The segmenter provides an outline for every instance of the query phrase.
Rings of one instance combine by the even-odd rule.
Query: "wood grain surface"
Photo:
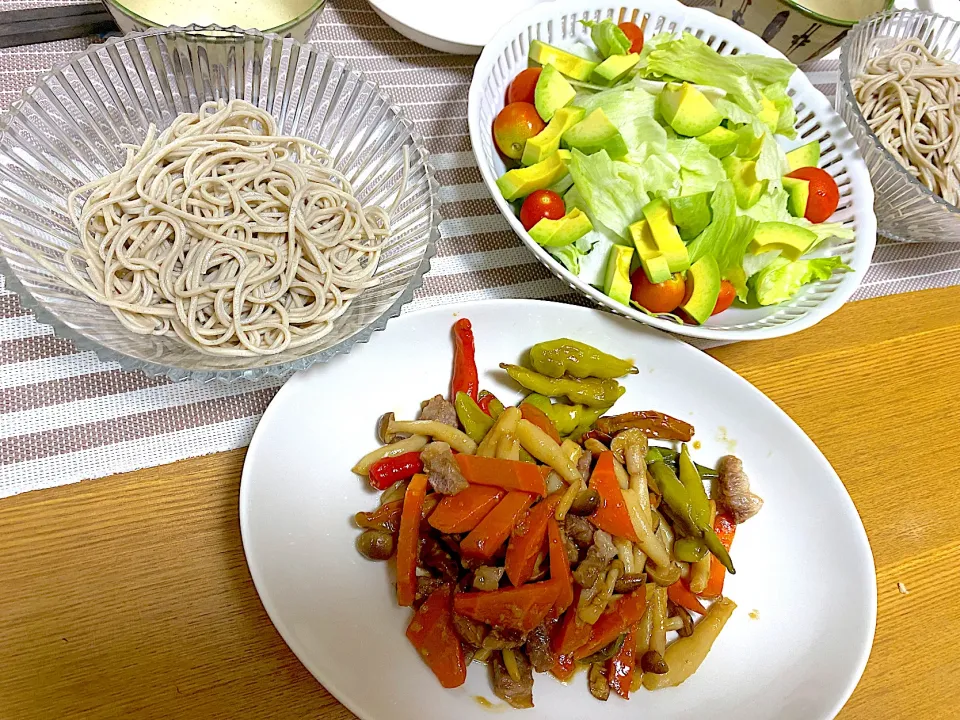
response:
[[[262,609],[246,569],[238,527],[237,506],[242,450],[0,500],[0,720],[71,718],[198,718],[339,720],[352,717],[305,671],[281,640]],[[960,436],[960,287],[881,298],[850,304],[817,327],[788,338],[725,347],[712,354],[759,387],[797,421],[825,453],[843,479],[862,516],[877,562],[879,601],[877,636],[865,675],[841,716],[844,720],[955,717],[960,706],[960,603],[955,589],[960,581],[960,493],[957,476]]]

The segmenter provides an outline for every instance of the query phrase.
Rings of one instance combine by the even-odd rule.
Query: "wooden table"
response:
[[[236,451],[0,500],[0,719],[123,718],[339,719],[352,717],[302,667],[281,640],[262,609],[247,572],[240,541],[237,512],[239,479],[244,453]],[[960,577],[960,483],[957,475],[960,429],[960,287],[852,303],[814,329],[787,338],[720,348],[712,354],[762,389],[806,430],[842,476],[861,514],[874,551],[878,572],[879,618],[870,665],[841,718],[942,718],[954,715],[960,703],[960,604],[956,590]]]

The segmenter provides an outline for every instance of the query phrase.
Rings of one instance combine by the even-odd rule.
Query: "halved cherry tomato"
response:
[[[540,76],[542,68],[527,68],[519,73],[509,85],[506,92],[506,103],[524,102],[533,104],[535,96],[535,88]]]
[[[630,277],[632,286],[631,299],[652,313],[666,313],[674,311],[684,299],[685,285],[683,277],[679,273],[673,274],[669,280],[655,284],[650,282],[642,268],[637,268]]]
[[[629,53],[640,53],[643,47],[644,41],[643,30],[635,23],[627,21],[619,23],[618,27],[632,43],[629,49]]]
[[[813,223],[820,223],[826,221],[837,209],[839,202],[839,189],[834,179],[824,170],[814,167],[804,167],[790,172],[788,177],[806,180],[809,184],[809,197],[804,215],[806,219]]]
[[[563,199],[555,192],[549,190],[541,189],[533,192],[524,200],[519,214],[520,220],[525,229],[529,231],[540,220],[546,218],[556,220],[563,218],[565,214],[565,207]]]
[[[493,128],[496,144],[507,157],[518,160],[522,155],[525,143],[531,137],[536,135],[544,129],[545,124],[537,112],[533,104],[525,102],[515,102],[508,105],[501,110],[494,121]]]
[[[722,280],[719,295],[715,307],[710,315],[717,315],[730,307],[736,297],[736,291],[731,282],[727,280]]]

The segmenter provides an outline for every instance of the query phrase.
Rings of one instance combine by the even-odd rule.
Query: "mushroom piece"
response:
[[[740,524],[752,517],[759,511],[763,504],[764,500],[750,491],[749,479],[743,469],[742,463],[736,456],[729,455],[722,457],[718,465],[718,493],[717,504],[731,513],[735,523]]]

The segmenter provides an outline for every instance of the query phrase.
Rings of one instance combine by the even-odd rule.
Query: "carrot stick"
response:
[[[561,586],[555,608],[555,612],[558,616],[565,612],[572,604],[574,594],[572,577],[567,556],[561,537],[558,523],[555,518],[550,518],[547,525],[548,531],[550,574],[551,578],[559,581]]]
[[[533,502],[534,496],[527,492],[511,491],[480,522],[460,544],[460,553],[466,557],[488,561],[504,543],[518,520]]]
[[[559,497],[551,496],[538,503],[527,514],[514,528],[510,538],[505,557],[505,573],[512,584],[518,587],[524,584],[532,577],[536,564],[538,555],[543,551],[547,532],[547,522],[559,501]]]
[[[556,428],[550,419],[543,411],[527,402],[520,404],[519,408],[521,412],[522,418],[528,420],[549,435],[557,444],[561,443],[560,436]]]
[[[546,484],[545,479],[550,469],[521,461],[462,454],[455,455],[460,471],[470,484],[493,486],[509,490],[521,491],[541,496],[546,495]]]
[[[614,463],[615,459],[613,452],[606,451],[601,453],[589,481],[589,487],[597,491],[601,499],[600,506],[590,519],[595,526],[615,536],[623,537],[635,542],[639,540],[627,509],[617,477]]]
[[[397,546],[397,598],[399,606],[412,606],[414,600],[416,587],[416,572],[418,553],[421,512],[427,488],[427,475],[417,474],[411,480],[405,493]]]
[[[444,688],[453,688],[462,685],[466,679],[466,663],[462,645],[453,625],[452,617],[453,589],[451,585],[444,585],[432,593],[416,612],[411,620],[406,632],[407,637],[436,676]]]
[[[555,603],[559,587],[558,583],[552,580],[486,592],[457,593],[454,600],[454,612],[479,622],[484,622],[495,627],[529,632],[539,626]]]
[[[428,521],[432,527],[443,533],[459,533],[470,532],[499,502],[507,493],[499,488],[477,485],[471,485],[457,494],[444,497],[430,516]]]
[[[668,587],[668,597],[673,603],[682,607],[692,612],[702,615],[706,614],[706,610],[697,596],[692,593],[684,584],[683,580],[679,580]]]

